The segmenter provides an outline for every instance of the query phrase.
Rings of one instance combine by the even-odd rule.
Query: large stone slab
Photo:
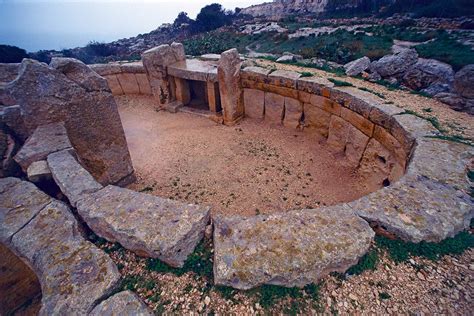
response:
[[[290,128],[297,128],[299,127],[303,112],[303,106],[301,102],[299,100],[291,98],[285,97],[284,105],[285,111],[283,122],[283,125]]]
[[[224,124],[228,125],[232,125],[239,121],[244,116],[243,92],[240,83],[240,75],[241,61],[237,49],[232,49],[222,53],[219,61],[218,70],[218,76],[222,110],[223,110],[223,116]]]
[[[51,198],[40,190],[38,190],[36,186],[29,182],[22,181],[17,178],[4,178],[0,180],[0,241],[3,243],[8,244],[13,235],[23,228],[27,224],[49,203],[51,202]]]
[[[55,123],[37,127],[31,137],[29,137],[24,145],[14,158],[14,159],[22,168],[26,172],[28,168],[32,163],[46,159],[49,154],[66,149],[71,148],[72,146],[69,140],[64,123]]]
[[[89,316],[110,316],[114,315],[121,316],[129,316],[133,315],[140,316],[150,316],[154,315],[150,309],[146,306],[136,294],[130,291],[124,291],[114,295],[101,303],[93,309]]]
[[[116,75],[118,81],[122,89],[124,94],[140,94],[140,90],[139,85],[136,79],[136,77],[134,73],[122,73]]]
[[[331,114],[314,105],[310,103],[304,103],[304,118],[305,128],[313,129],[317,131],[317,132],[324,137],[328,137],[329,126]]]
[[[263,119],[264,115],[265,99],[265,92],[260,90],[252,89],[244,89],[244,99],[245,115],[250,118],[257,119]]]
[[[344,272],[351,266],[357,263],[359,258],[369,249],[374,233],[368,223],[353,214],[346,204],[338,206],[311,210],[300,210],[277,214],[256,216],[248,218],[238,217],[218,217],[214,219],[214,244],[215,250],[214,273],[215,283],[219,285],[231,286],[238,289],[247,289],[264,284],[272,284],[290,287],[295,286],[302,286],[317,281],[324,276],[333,271]]]
[[[72,206],[76,206],[77,201],[83,197],[84,195],[92,193],[102,189],[102,185],[95,181],[95,180],[88,171],[84,169],[69,150],[57,152],[49,155],[47,159],[48,166],[51,171],[53,178],[61,190],[69,200]]]
[[[188,256],[193,250],[204,234],[205,227],[209,219],[209,208],[174,201],[113,186],[109,186],[95,193],[89,195],[78,201],[77,208],[79,214],[96,234],[112,242],[118,242],[123,246],[141,255],[157,258],[175,267],[181,267]]]
[[[265,92],[265,121],[275,124],[281,124],[283,119],[284,111],[284,105],[285,97],[278,94],[273,93],[269,92]]]
[[[66,205],[58,201],[52,201],[37,214],[29,223],[13,236],[11,246],[15,253],[28,262],[40,280],[42,291],[42,306],[39,315],[81,315],[89,313],[95,305],[118,285],[120,275],[113,261],[103,252],[82,237],[75,219],[71,212]]]

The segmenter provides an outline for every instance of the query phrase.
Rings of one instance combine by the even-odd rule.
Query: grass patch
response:
[[[314,74],[310,72],[300,72],[302,78],[303,77],[310,77],[314,76]]]
[[[379,299],[384,300],[390,299],[391,297],[391,295],[386,292],[380,292],[379,295]]]
[[[333,83],[336,87],[353,87],[354,85],[348,82],[332,78],[328,78],[329,81]]]
[[[371,271],[375,270],[379,261],[379,255],[377,249],[372,249],[360,259],[358,263],[350,268],[348,269],[346,273],[350,275],[359,275],[365,271]]]
[[[378,247],[386,250],[391,258],[393,260],[397,263],[404,262],[413,256],[425,258],[434,261],[436,261],[446,255],[457,255],[461,254],[466,250],[474,247],[474,238],[470,233],[465,231],[458,234],[452,238],[448,238],[439,243],[432,243],[423,241],[419,243],[405,242],[401,240],[392,240],[382,236],[376,236],[375,240]]]
[[[443,133],[447,132],[441,127],[441,124],[437,118],[436,117],[428,116],[423,115],[415,111],[409,110],[405,110],[405,111],[396,115],[405,115],[407,114],[416,116],[425,120],[426,120],[432,124],[432,126],[436,128],[439,132]]]
[[[382,99],[385,99],[386,98],[385,95],[382,94],[370,89],[363,87],[358,87],[359,90],[365,91],[373,94],[377,96]]]
[[[474,144],[472,140],[459,135],[431,135],[429,136],[425,136],[428,138],[439,139],[443,140],[450,141],[463,144],[474,147]]]
[[[431,98],[433,97],[429,94],[425,92],[421,91],[411,90],[410,93],[416,95],[422,96],[427,98]]]

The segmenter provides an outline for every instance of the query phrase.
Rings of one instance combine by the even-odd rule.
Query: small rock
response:
[[[211,300],[209,296],[206,296],[204,300],[205,305],[208,306],[210,304]]]
[[[34,162],[28,167],[27,171],[27,174],[28,180],[34,183],[38,183],[43,181],[47,181],[52,179],[52,176],[50,168],[49,168],[47,163],[44,159],[39,161]]]
[[[418,271],[417,276],[420,280],[424,280],[423,281],[427,279],[425,277],[420,271],[419,273]]]

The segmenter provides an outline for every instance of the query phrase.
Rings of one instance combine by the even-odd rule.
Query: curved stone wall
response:
[[[144,67],[141,61],[138,62],[122,63],[96,64],[88,66],[106,79],[113,95],[126,95],[133,94],[150,95],[152,94],[150,84]]]

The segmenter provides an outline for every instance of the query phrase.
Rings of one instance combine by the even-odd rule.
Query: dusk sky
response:
[[[0,0],[0,44],[16,45],[29,51],[34,51],[42,49],[63,49],[86,45],[90,41],[108,42],[149,32],[163,23],[172,22],[179,12],[185,11],[194,19],[201,7],[215,2],[220,3],[226,8],[244,7],[270,1],[260,0],[166,0],[143,0],[139,1],[127,0],[102,0],[98,1],[86,0]]]

